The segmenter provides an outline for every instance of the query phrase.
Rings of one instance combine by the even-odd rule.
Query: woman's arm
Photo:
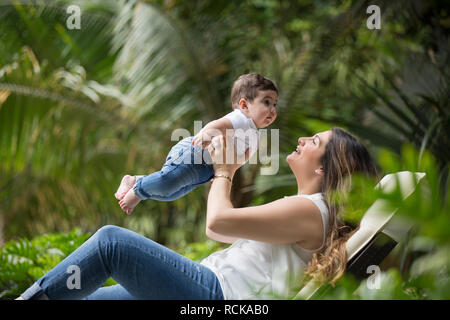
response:
[[[213,180],[208,197],[206,227],[216,233],[226,236],[275,243],[298,243],[312,245],[322,243],[323,233],[322,218],[319,210],[311,200],[298,197],[284,198],[264,205],[242,208],[234,208],[230,200],[231,182],[223,177],[218,177]],[[229,164],[224,163],[224,153],[233,152],[233,148],[227,148],[225,138],[220,136],[215,149],[209,148],[214,162],[215,174],[229,176],[231,181],[235,172],[242,164],[235,163]],[[233,159],[231,156],[226,159]]]
[[[231,244],[240,238],[235,237],[225,236],[224,235],[213,232],[211,229],[207,228],[206,229],[206,235],[209,239],[220,242],[225,243]]]
[[[228,243],[232,243],[238,239],[238,237],[234,237],[226,236],[222,234],[220,234],[212,230],[209,226],[209,222],[208,217],[212,216],[208,214],[208,211],[210,207],[210,200],[211,190],[208,197],[207,211],[206,232],[207,237],[211,239],[216,241]],[[216,179],[220,180],[220,178],[213,179],[213,183]],[[229,198],[229,189],[228,191],[228,200]],[[231,201],[229,205],[231,206]],[[224,179],[225,181],[225,178],[221,178]]]
[[[314,244],[318,244],[317,247],[322,243],[323,233],[322,218],[319,210],[311,200],[298,197],[280,199],[267,204],[257,206],[241,208],[233,208],[229,197],[231,184],[227,179],[221,178],[222,179],[215,178],[209,192],[207,210],[207,229],[225,236],[238,238],[242,238],[265,242],[278,243],[293,243],[306,244],[314,247]]]

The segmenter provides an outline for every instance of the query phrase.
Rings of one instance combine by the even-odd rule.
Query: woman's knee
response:
[[[99,241],[105,241],[116,240],[121,237],[123,237],[123,235],[128,230],[118,226],[112,225],[106,225],[97,230],[93,237],[94,237]]]
[[[131,244],[135,245],[143,240],[149,240],[153,242],[152,240],[148,239],[137,233],[128,229],[121,227],[113,225],[106,225],[98,229],[96,233],[92,236],[93,240],[100,242],[104,245],[107,244],[117,244],[127,247]]]

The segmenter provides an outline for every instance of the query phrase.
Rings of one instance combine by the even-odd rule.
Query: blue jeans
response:
[[[197,187],[209,181],[213,178],[214,174],[211,158],[208,151],[199,147],[194,148],[191,144],[193,137],[189,137],[180,141],[171,149],[161,170],[145,176],[136,176],[136,182],[133,188],[135,195],[142,200],[149,199],[149,198],[162,201],[172,201],[181,197],[190,192]]]
[[[104,226],[53,269],[39,279],[21,295],[25,299],[77,299],[96,300],[165,299],[175,300],[180,299],[207,300],[212,299],[224,300],[223,294],[217,277],[210,269],[132,231],[116,226]],[[120,284],[107,287],[101,287],[110,276]],[[75,277],[74,265],[78,273],[78,286]]]

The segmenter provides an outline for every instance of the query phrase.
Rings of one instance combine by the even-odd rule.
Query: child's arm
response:
[[[211,141],[215,136],[226,135],[227,129],[233,129],[232,122],[228,119],[222,116],[222,118],[209,122],[206,126],[202,128],[200,132],[195,136],[192,142],[192,145],[196,146],[200,146],[205,149],[211,142]]]

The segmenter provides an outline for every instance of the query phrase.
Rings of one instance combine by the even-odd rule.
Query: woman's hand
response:
[[[205,149],[209,146],[214,135],[206,129],[202,129],[197,135],[195,135],[192,141],[192,145],[195,147],[202,147],[200,148]],[[216,134],[217,134],[217,132],[212,132]],[[220,131],[218,132],[220,135]]]
[[[232,180],[232,178],[237,169],[239,169],[242,165],[248,161],[249,157],[249,149],[247,149],[245,155],[237,156],[235,150],[234,145],[232,141],[232,137],[220,135],[214,138],[208,148],[210,154],[212,159],[214,170],[216,174],[221,174],[229,176]]]

